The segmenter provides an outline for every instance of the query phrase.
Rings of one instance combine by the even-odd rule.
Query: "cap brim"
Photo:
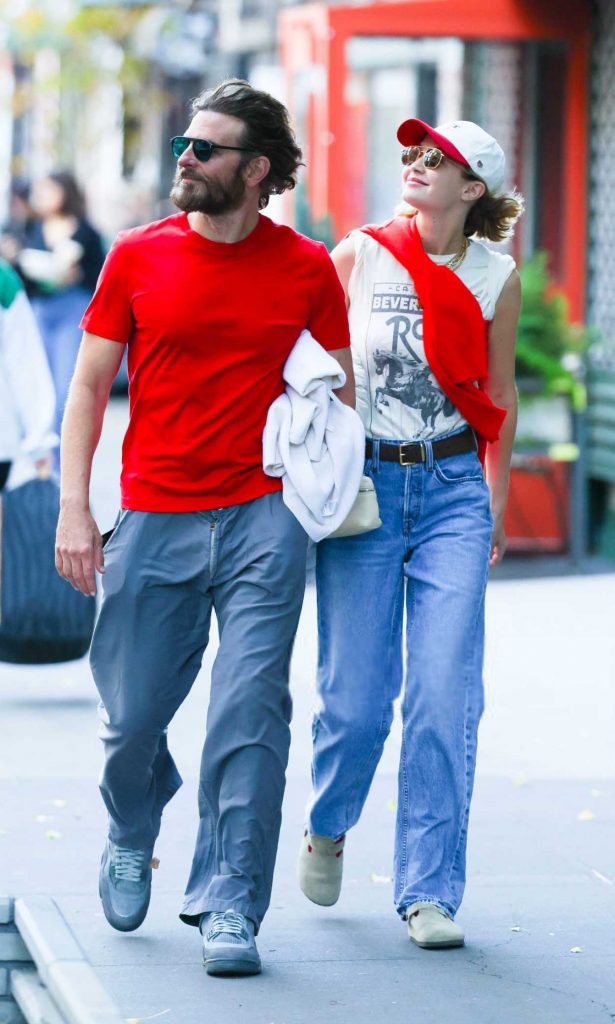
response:
[[[448,139],[427,123],[419,119],[410,119],[403,122],[398,128],[397,137],[400,143],[404,146],[419,145],[426,134],[430,136],[446,156],[471,169],[468,162],[459,151]]]

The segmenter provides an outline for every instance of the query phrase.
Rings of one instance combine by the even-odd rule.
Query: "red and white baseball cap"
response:
[[[502,149],[496,140],[479,126],[473,122],[460,120],[433,127],[420,119],[408,119],[400,125],[397,132],[398,139],[403,146],[420,145],[425,135],[429,135],[439,147],[445,155],[468,167],[472,173],[483,181],[492,195],[497,195],[504,183],[506,170],[505,157]]]

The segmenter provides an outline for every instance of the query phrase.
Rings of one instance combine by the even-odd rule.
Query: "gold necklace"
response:
[[[460,266],[466,256],[469,244],[467,236],[464,237],[461,247],[458,252],[453,255],[450,260],[447,261],[445,265],[448,269],[454,270]]]
[[[454,270],[461,265],[467,253],[469,241],[466,235],[464,238],[461,247],[458,252],[453,255],[444,265],[449,269]],[[417,304],[419,309],[422,311],[423,307],[417,295]]]

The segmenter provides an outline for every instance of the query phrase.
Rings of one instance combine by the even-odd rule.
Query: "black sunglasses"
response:
[[[192,145],[193,153],[196,159],[201,162],[207,162],[212,156],[215,150],[219,149],[246,152],[256,152],[244,147],[227,146],[215,143],[207,140],[182,136],[177,136],[170,139],[172,155],[177,159]]]

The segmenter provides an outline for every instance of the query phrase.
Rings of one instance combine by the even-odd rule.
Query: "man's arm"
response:
[[[95,571],[104,572],[104,564],[101,535],[90,511],[89,492],[92,461],[101,433],[104,414],[111,386],[120,364],[124,348],[122,344],[84,332],[63,421],[61,448],[61,486],[60,513],[57,530],[55,563],[58,572],[83,594],[93,596],[96,592]]]
[[[486,465],[488,482],[491,494],[491,508],[494,520],[490,565],[494,565],[502,560],[506,547],[506,539],[503,522],[507,499],[511,457],[517,422],[517,394],[515,384],[515,348],[516,334],[521,304],[521,291],[519,273],[515,270],[507,281],[497,302],[489,336],[489,369],[486,391],[495,404],[506,409],[506,417],[501,428],[498,441],[488,445]]]

